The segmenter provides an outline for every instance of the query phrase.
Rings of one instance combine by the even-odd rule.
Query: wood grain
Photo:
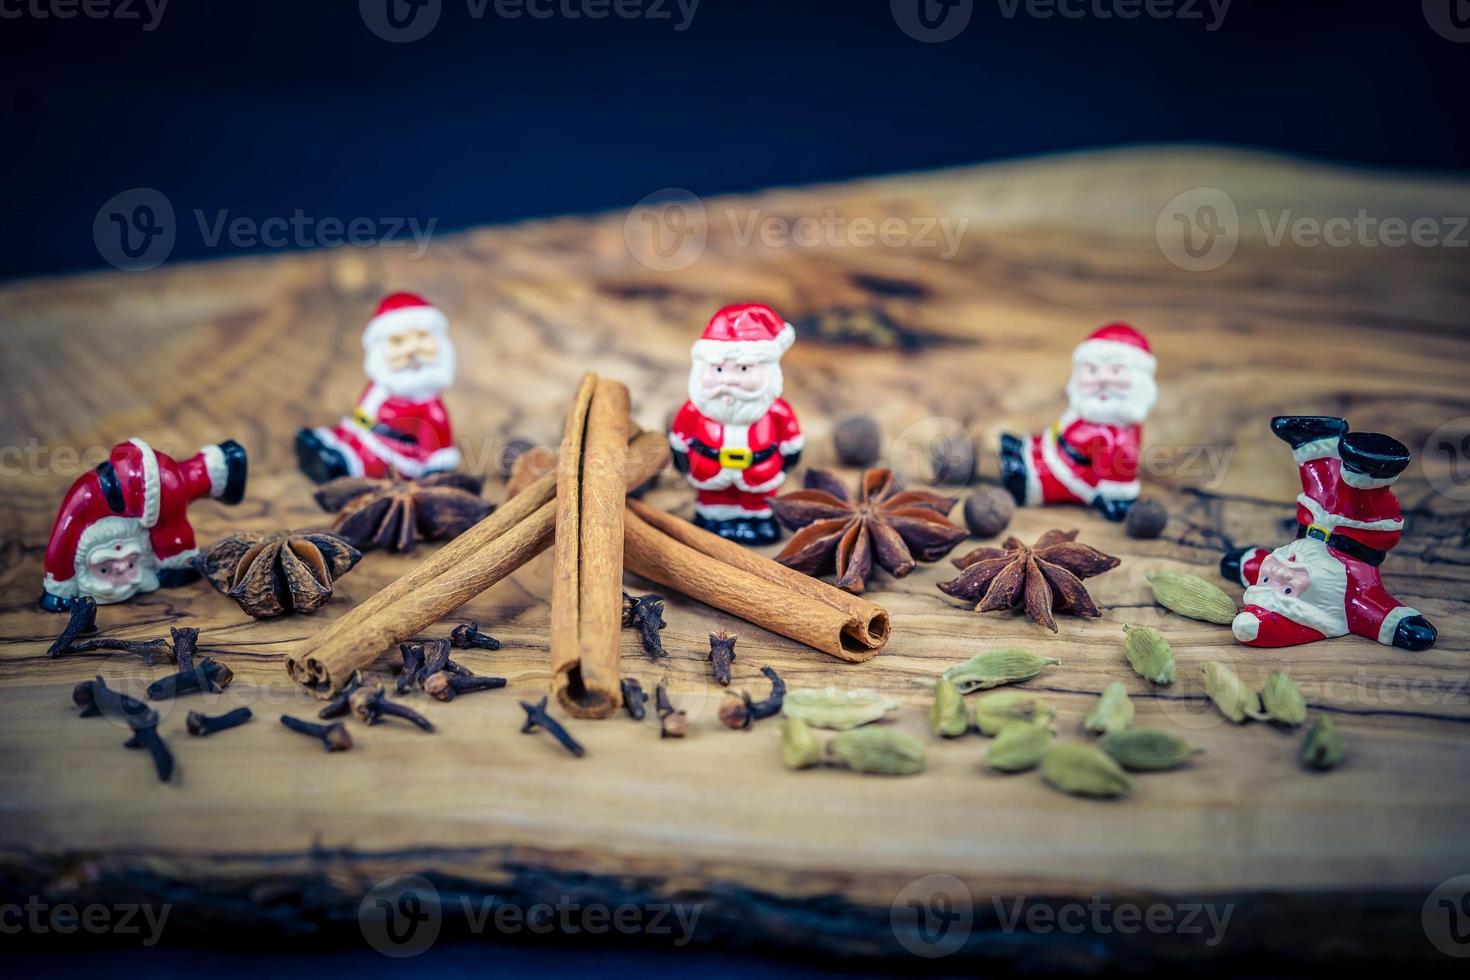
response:
[[[631,258],[623,214],[554,220],[439,237],[417,262],[394,250],[334,250],[14,283],[0,288],[3,492],[0,496],[0,880],[6,893],[104,900],[125,894],[174,901],[173,928],[310,933],[358,944],[357,903],[384,875],[421,871],[449,895],[701,904],[695,941],[907,957],[889,910],[914,880],[955,875],[972,896],[974,923],[956,956],[995,965],[1077,970],[1158,960],[1224,969],[1267,961],[1280,970],[1337,957],[1431,968],[1449,963],[1428,941],[1419,917],[1431,888],[1470,869],[1469,507],[1431,433],[1470,425],[1470,299],[1462,249],[1272,245],[1257,217],[1470,215],[1470,185],[1222,151],[1128,150],[705,200],[708,242],[690,267],[665,273]],[[201,503],[192,516],[205,544],[232,530],[326,526],[291,458],[294,428],[339,416],[360,386],[358,333],[379,296],[399,287],[421,291],[449,313],[463,375],[449,396],[469,469],[485,473],[510,437],[555,445],[564,406],[587,369],[629,384],[635,421],[656,432],[684,396],[688,347],[713,309],[733,300],[766,300],[797,324],[801,338],[785,360],[787,394],[809,434],[808,464],[831,464],[830,427],[848,412],[872,412],[891,441],[890,463],[911,471],[935,432],[1038,430],[1060,411],[1070,348],[1095,325],[1124,318],[1150,334],[1160,363],[1161,400],[1146,429],[1146,489],[1172,510],[1164,539],[1137,543],[1085,511],[1021,511],[1010,529],[1024,540],[1059,525],[1125,561],[1089,584],[1105,615],[1097,622],[1063,621],[1055,639],[1016,616],[978,616],[935,589],[953,569],[926,565],[897,583],[880,577],[869,596],[892,613],[892,640],[870,663],[845,665],[670,593],[665,663],[651,664],[625,632],[622,669],[648,687],[667,674],[692,722],[688,739],[663,743],[655,723],[569,721],[590,757],[575,761],[545,738],[519,735],[518,697],[539,697],[548,683],[546,563],[531,562],[427,633],[473,618],[506,646],[462,657],[475,670],[509,677],[509,690],[423,705],[440,735],[387,725],[355,731],[355,750],[327,757],[275,723],[275,714],[311,710],[283,669],[286,654],[414,565],[411,557],[369,554],[316,616],[255,623],[201,583],[101,612],[108,632],[147,639],[188,623],[238,677],[226,694],[158,706],[180,770],[177,785],[158,786],[115,725],[74,717],[69,687],[97,673],[133,687],[167,671],[121,657],[44,658],[61,620],[35,611],[46,534],[61,494],[92,453],[135,433],[171,454],[234,436],[251,451],[250,495],[236,509]],[[932,744],[930,772],[905,781],[779,768],[774,724],[735,734],[719,725],[705,637],[720,626],[740,633],[735,686],[765,695],[758,668],[770,663],[794,686],[866,685],[905,703],[894,724],[924,734],[928,679],[985,647],[1027,645],[1063,661],[1031,684],[1058,703],[1061,738],[1080,738],[1081,718],[1109,680],[1127,684],[1142,723],[1182,731],[1207,750],[1185,771],[1141,777],[1131,798],[1107,805],[1063,798],[1032,777],[986,773],[979,738]],[[1399,486],[1409,529],[1384,570],[1389,587],[1440,626],[1439,646],[1412,656],[1353,637],[1284,651],[1248,651],[1220,630],[1154,608],[1143,575],[1167,567],[1210,575],[1226,542],[1278,544],[1289,531],[1297,476],[1265,424],[1273,413],[1336,413],[1404,440],[1419,456]],[[1346,734],[1351,759],[1339,772],[1307,776],[1294,763],[1298,739],[1264,726],[1219,724],[1193,679],[1202,659],[1224,659],[1253,681],[1283,666]],[[1222,942],[1206,947],[1203,936],[1008,930],[999,911],[1012,895],[1032,901],[1221,902],[1235,910]],[[1198,187],[1223,189],[1241,214],[1239,247],[1220,269],[1189,273],[1161,255],[1155,223],[1171,198]],[[847,220],[966,223],[957,251],[870,241],[772,247],[737,233],[750,222],[831,214]],[[1122,624],[1160,627],[1177,650],[1180,683],[1155,691],[1132,676],[1122,656]],[[221,711],[243,702],[258,720],[207,740],[182,733],[187,710]],[[690,493],[667,475],[649,501],[688,514]]]

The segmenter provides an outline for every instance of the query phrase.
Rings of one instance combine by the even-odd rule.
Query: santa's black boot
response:
[[[1240,584],[1243,564],[1246,555],[1257,550],[1255,545],[1226,551],[1221,559],[1219,567],[1221,576],[1233,584]]]
[[[57,596],[48,592],[43,591],[38,604],[43,611],[55,613],[69,613],[73,603],[73,599]]]
[[[752,518],[749,522],[756,544],[770,544],[779,541],[781,537],[780,527],[774,517],[766,517],[762,518]]]
[[[1134,500],[1126,500],[1110,499],[1099,496],[1094,498],[1092,507],[1097,510],[1107,519],[1114,522],[1119,522],[1125,520]]]
[[[1018,505],[1026,505],[1028,480],[1025,456],[1028,447],[1025,441],[1013,435],[1003,433],[1000,438],[1000,455],[1002,467],[1002,484],[1012,496]]]
[[[1345,419],[1335,417],[1315,416],[1279,416],[1272,419],[1271,426],[1272,431],[1276,436],[1284,441],[1294,450],[1314,441],[1327,438],[1339,438],[1347,432],[1349,427]]]
[[[1404,619],[1398,623],[1391,642],[1396,647],[1415,652],[1426,650],[1433,646],[1437,639],[1437,629],[1421,615],[1416,615]]]
[[[1380,433],[1351,432],[1341,435],[1338,447],[1344,470],[1374,480],[1392,480],[1402,473],[1410,461],[1409,451],[1400,441]]]
[[[295,445],[299,469],[315,483],[324,483],[336,478],[348,475],[347,463],[341,452],[326,445],[314,431],[304,428],[298,431]]]

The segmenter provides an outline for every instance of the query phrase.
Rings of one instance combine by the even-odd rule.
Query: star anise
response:
[[[952,561],[963,572],[956,578],[937,586],[947,594],[975,603],[980,613],[1021,607],[1033,621],[1057,632],[1053,610],[1096,619],[1102,614],[1080,581],[1117,567],[1121,560],[1076,541],[1078,532],[1048,531],[1029,547],[1013,536],[1007,539],[1002,548],[980,547]]]
[[[495,507],[480,497],[482,479],[458,473],[443,473],[408,481],[383,480],[343,477],[327,482],[316,491],[315,499],[324,510],[338,514],[331,530],[365,552],[378,547],[397,552],[411,552],[418,541],[436,541],[454,538],[489,514]]]
[[[326,532],[289,532],[270,533],[246,532],[229,535],[192,560],[192,564],[217,590],[235,600],[246,613],[256,618],[269,618],[291,612],[312,612],[330,600],[335,580],[353,568],[361,557],[360,552],[338,536]]]
[[[908,575],[918,561],[933,562],[945,556],[967,535],[967,531],[946,519],[957,500],[925,490],[904,490],[889,469],[868,469],[862,476],[855,501],[833,473],[818,469],[807,472],[804,489],[771,500],[776,517],[797,533],[775,560],[810,575],[819,575],[835,568],[837,586],[855,594],[863,591],[874,560],[896,579]]]

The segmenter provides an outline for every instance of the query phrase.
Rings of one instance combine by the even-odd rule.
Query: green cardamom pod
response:
[[[1300,756],[1301,764],[1305,767],[1318,770],[1329,770],[1341,762],[1345,756],[1345,740],[1330,717],[1320,716],[1306,736],[1303,743]]]
[[[1003,685],[1028,680],[1038,675],[1045,666],[1059,664],[1060,660],[1050,657],[1041,657],[1022,649],[1008,648],[983,653],[962,664],[950,668],[942,674],[963,694],[994,688]]]
[[[821,761],[822,753],[820,743],[810,727],[801,720],[787,717],[782,719],[780,731],[780,748],[782,763],[788,768],[796,770],[808,768]]]
[[[1285,672],[1276,671],[1269,674],[1259,696],[1263,712],[1258,720],[1267,720],[1289,727],[1294,727],[1304,722],[1307,714],[1306,702],[1298,687]]]
[[[1138,675],[1152,683],[1162,685],[1171,684],[1175,678],[1175,660],[1170,646],[1156,628],[1125,625],[1125,651],[1130,664]]]
[[[1132,789],[1132,781],[1115,760],[1092,745],[1074,744],[1055,745],[1048,751],[1041,764],[1041,772],[1044,780],[1061,791],[1075,795],[1106,798],[1120,796]]]
[[[970,724],[969,712],[962,695],[949,680],[942,677],[936,682],[934,700],[930,712],[931,727],[936,735],[949,738],[962,736],[969,730]]]
[[[1122,682],[1115,681],[1109,684],[1085,719],[1084,726],[1087,731],[1097,734],[1111,734],[1124,731],[1132,724],[1134,716],[1134,707]]]
[[[1140,728],[1105,735],[1098,743],[1099,748],[1128,770],[1160,771],[1174,768],[1189,760],[1191,756],[1204,750],[1171,733],[1156,729]]]
[[[1056,715],[1056,709],[1039,697],[1027,691],[998,691],[983,695],[976,699],[974,705],[975,725],[985,736],[997,736],[1003,729],[1016,724],[1046,724]]]
[[[1227,664],[1216,661],[1206,661],[1199,667],[1204,680],[1205,691],[1223,715],[1233,723],[1242,723],[1250,717],[1258,717],[1261,712],[1260,699]]]
[[[1218,587],[1193,574],[1162,571],[1147,575],[1156,601],[1165,608],[1192,619],[1229,626],[1238,612],[1235,602]]]
[[[987,753],[987,762],[990,767],[1003,772],[1019,772],[1035,768],[1046,755],[1052,744],[1052,735],[1045,723],[1032,724],[1013,724],[999,733],[989,747]]]
[[[787,692],[782,705],[782,712],[785,717],[799,719],[814,727],[837,730],[848,730],[879,720],[890,711],[897,710],[899,702],[871,690],[848,690],[836,688],[817,689],[798,689]]]
[[[921,772],[925,767],[925,748],[923,742],[909,733],[892,728],[876,727],[838,733],[827,741],[826,754],[849,768],[860,772],[884,775],[906,775]]]

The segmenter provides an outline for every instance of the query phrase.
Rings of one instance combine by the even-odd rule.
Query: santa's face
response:
[[[122,602],[141,592],[150,592],[158,589],[156,566],[149,555],[136,550],[120,556],[115,549],[109,549],[95,556],[79,569],[78,586],[81,594],[88,595],[103,604]]]
[[[105,558],[90,565],[89,570],[94,577],[114,588],[119,588],[138,583],[142,577],[137,555],[130,555],[123,558]]]
[[[1090,359],[1077,362],[1067,388],[1070,405],[1081,419],[1101,424],[1128,425],[1142,423],[1153,406],[1157,390],[1152,374],[1122,362]]]
[[[750,424],[764,416],[781,393],[783,380],[779,363],[749,363],[732,360],[704,361],[696,359],[692,365],[689,381],[689,397],[703,415],[725,424]]]
[[[436,396],[452,383],[455,365],[453,344],[446,336],[428,329],[412,328],[396,332],[372,343],[366,351],[364,368],[369,378],[388,389],[393,395],[419,400]]]

